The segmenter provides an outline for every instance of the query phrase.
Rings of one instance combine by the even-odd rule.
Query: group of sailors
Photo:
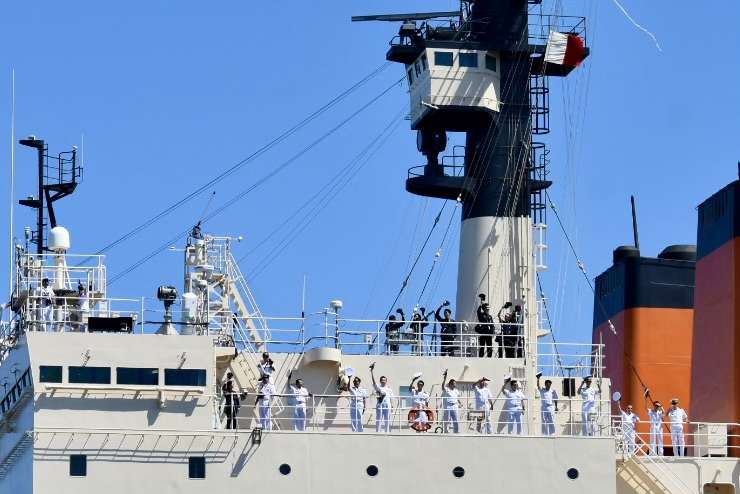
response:
[[[685,442],[684,431],[685,425],[688,421],[688,416],[684,409],[679,406],[679,401],[676,397],[671,400],[671,406],[666,413],[660,401],[652,400],[647,390],[645,396],[645,404],[650,424],[650,438],[649,451],[651,455],[664,456],[664,438],[663,429],[666,417],[670,432],[673,452],[674,456],[685,456]],[[637,440],[636,427],[640,420],[639,416],[635,414],[633,406],[629,404],[626,410],[622,409],[621,402],[617,401],[620,412],[625,451],[629,454],[637,453]]]
[[[40,285],[35,291],[35,298],[37,301],[37,323],[38,330],[47,331],[55,331],[58,323],[67,322],[67,314],[55,314],[55,310],[60,308],[59,300],[60,296],[51,286],[49,278],[43,278]],[[77,291],[64,289],[63,298],[61,309],[68,309],[73,308],[77,310],[76,322],[78,327],[83,330],[90,312],[90,301],[89,294],[90,288],[85,286],[82,282],[78,282]]]
[[[434,311],[427,312],[425,307],[415,309],[411,320],[407,322],[403,308],[396,309],[396,315],[390,315],[385,326],[386,346],[388,354],[398,354],[402,344],[411,344],[411,354],[419,354],[424,352],[424,330],[430,323],[430,318],[434,317],[434,321],[440,324],[440,356],[456,356],[456,336],[461,334],[467,325],[467,321],[454,321],[449,301],[445,301]],[[498,324],[494,322],[485,294],[479,294],[480,302],[476,311],[477,323],[474,327],[474,331],[477,335],[478,349],[478,357],[494,357],[494,340],[496,344],[496,357],[501,358],[524,358],[524,341],[523,326],[524,318],[522,306],[506,302],[499,310],[496,317]],[[408,322],[408,331],[404,332],[403,328]]]

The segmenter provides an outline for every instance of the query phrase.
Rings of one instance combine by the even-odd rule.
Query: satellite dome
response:
[[[61,253],[68,251],[70,248],[70,236],[69,232],[65,227],[57,226],[50,230],[48,245],[49,250],[54,252]]]

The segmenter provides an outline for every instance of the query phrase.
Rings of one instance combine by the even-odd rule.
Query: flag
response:
[[[572,34],[568,34],[552,31],[549,36],[544,59],[545,62],[570,67],[578,67],[586,55],[585,47],[583,39],[576,35]]]

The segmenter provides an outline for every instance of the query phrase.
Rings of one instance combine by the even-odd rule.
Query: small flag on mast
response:
[[[577,67],[582,62],[586,55],[585,45],[583,39],[576,35],[572,34],[568,34],[552,31],[549,36],[545,54],[544,62],[571,67]]]

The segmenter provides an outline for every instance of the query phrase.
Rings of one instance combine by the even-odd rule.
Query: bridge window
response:
[[[434,56],[435,65],[440,66],[453,66],[453,52],[445,52],[435,51]]]
[[[68,382],[75,384],[111,384],[111,369],[108,367],[90,367],[70,366],[68,369]]]
[[[459,67],[467,67],[474,68],[478,67],[478,53],[459,53]]]
[[[85,477],[87,473],[87,455],[70,455],[69,460],[69,475],[73,477]]]
[[[62,366],[39,366],[39,382],[46,383],[62,383]]]
[[[189,479],[206,479],[206,468],[205,457],[189,457]]]
[[[421,66],[419,61],[416,61],[414,65],[417,78],[420,76],[422,71]]]
[[[486,54],[485,59],[486,70],[487,69],[496,72],[497,70],[497,60],[495,56],[490,54]]]
[[[411,68],[409,68],[407,72],[408,84],[411,85],[413,84],[413,72]]]
[[[202,369],[165,369],[165,386],[206,386],[206,370]]]
[[[117,384],[126,385],[159,385],[159,376],[157,368],[140,368],[116,367],[117,380]]]
[[[428,68],[428,64],[427,55],[425,54],[423,54],[421,60],[422,66],[422,68],[425,72]]]

